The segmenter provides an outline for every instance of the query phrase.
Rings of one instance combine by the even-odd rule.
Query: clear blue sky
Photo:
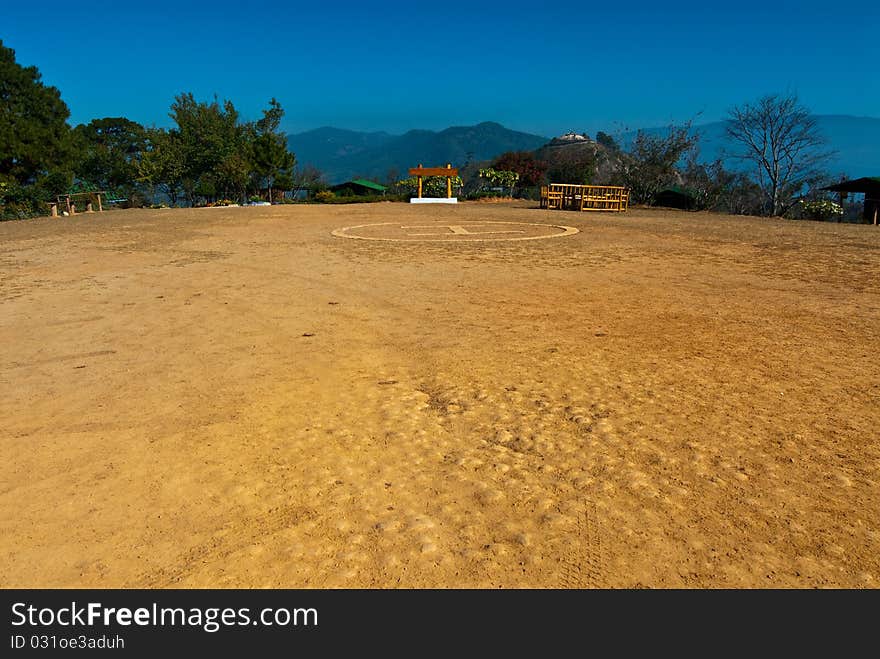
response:
[[[273,95],[286,109],[285,128],[293,133],[322,126],[400,133],[413,128],[437,129],[492,120],[511,128],[551,136],[571,130],[590,133],[660,125],[696,117],[696,124],[721,119],[729,107],[768,93],[793,91],[815,113],[880,117],[880,84],[876,83],[880,48],[880,2],[787,2],[743,0],[719,7],[712,2],[553,2],[545,9],[540,2],[391,1],[350,3],[313,0],[307,3],[240,1],[127,3],[94,0],[29,2],[2,0],[0,39],[15,50],[19,64],[38,66],[46,83],[58,87],[71,110],[73,124],[107,116],[124,116],[147,125],[168,126],[168,108],[176,94],[191,90],[199,99],[228,98],[248,120],[257,117]]]

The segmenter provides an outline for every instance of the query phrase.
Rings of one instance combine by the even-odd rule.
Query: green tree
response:
[[[551,182],[583,185],[592,183],[598,166],[598,159],[594,153],[581,152],[574,155],[556,159],[548,168],[548,177]]]
[[[621,150],[619,145],[613,136],[602,131],[598,131],[596,135],[596,142],[607,149],[610,152],[615,154],[620,152]]]
[[[284,113],[283,109],[276,99],[272,98],[268,109],[263,111],[263,118],[257,121],[255,127],[255,137],[253,143],[253,161],[256,172],[260,180],[260,187],[266,186],[268,201],[273,201],[272,189],[281,183],[292,183],[292,172],[296,163],[295,156],[288,149],[286,136],[280,131],[280,123]]]
[[[251,164],[250,146],[253,127],[249,124],[240,124],[238,113],[231,101],[225,100],[222,105],[216,98],[210,103],[196,101],[191,92],[177,95],[171,107],[170,115],[177,127],[170,132],[172,142],[176,141],[182,166],[181,185],[184,195],[190,205],[195,205],[197,197],[204,197],[210,200],[216,199],[218,194],[228,194],[240,188],[239,175],[243,167],[241,163]],[[232,154],[237,154],[237,158],[230,160]]]
[[[253,168],[252,163],[244,151],[233,151],[226,156],[213,170],[210,176],[205,178],[214,185],[214,196],[220,195],[225,199],[244,199],[247,195],[247,190]]]
[[[165,194],[172,206],[176,206],[182,193],[185,165],[179,136],[177,132],[158,128],[150,128],[145,130],[145,149],[137,163],[137,180],[149,188],[151,196],[155,196],[157,190]]]
[[[63,181],[69,182],[70,159],[71,155],[70,130],[66,122],[69,116],[69,110],[55,87],[45,86],[41,81],[41,75],[36,67],[23,67],[16,62],[14,49],[6,48],[0,40],[0,179],[6,179],[24,185],[39,183],[41,178],[50,187],[56,187]],[[46,190],[57,193],[64,190]]]
[[[146,149],[146,132],[142,125],[125,118],[112,118],[96,119],[87,124],[77,126],[74,130],[74,137],[77,145],[78,161],[75,171],[78,178],[94,185],[101,189],[116,190],[123,188],[132,188],[138,177],[138,163]]]
[[[518,183],[522,186],[529,187],[539,185],[544,181],[547,170],[547,164],[537,159],[533,152],[524,151],[514,152],[504,152],[493,161],[491,167],[496,170],[513,171],[519,175]]]
[[[503,170],[497,170],[493,168],[485,168],[479,170],[479,176],[487,180],[491,185],[502,188],[507,187],[512,198],[514,189],[521,176],[515,171]]]

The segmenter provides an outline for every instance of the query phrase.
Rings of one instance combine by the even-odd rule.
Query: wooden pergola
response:
[[[452,178],[458,175],[458,169],[452,167],[451,163],[447,163],[445,167],[426,168],[420,163],[417,168],[413,168],[409,169],[409,175],[417,177],[417,194],[419,199],[422,199],[423,189],[423,177],[430,176],[446,177],[447,189],[447,198],[451,200],[452,194]]]
[[[857,179],[842,181],[836,185],[828,186],[821,189],[839,193],[840,204],[842,207],[848,194],[855,193],[861,193],[865,195],[863,216],[866,221],[871,222],[876,226],[878,223],[878,215],[880,215],[880,177],[865,177]]]

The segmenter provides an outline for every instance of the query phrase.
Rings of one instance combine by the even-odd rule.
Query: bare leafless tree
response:
[[[796,94],[786,95],[767,95],[754,102],[731,108],[727,118],[727,135],[739,145],[740,151],[732,156],[751,162],[754,166],[755,177],[764,197],[764,212],[774,216],[781,215],[789,206],[793,197],[810,178],[814,177],[833,154],[824,148],[826,143],[809,111],[800,105]]]
[[[290,190],[294,199],[298,197],[299,193],[304,190],[313,192],[317,189],[326,187],[326,182],[323,173],[318,169],[312,165],[307,164],[301,167],[296,167],[293,173]]]

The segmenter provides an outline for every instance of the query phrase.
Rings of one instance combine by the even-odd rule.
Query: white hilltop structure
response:
[[[562,135],[554,138],[550,142],[551,145],[557,145],[577,143],[589,143],[593,141],[587,134],[580,134],[570,131]]]

